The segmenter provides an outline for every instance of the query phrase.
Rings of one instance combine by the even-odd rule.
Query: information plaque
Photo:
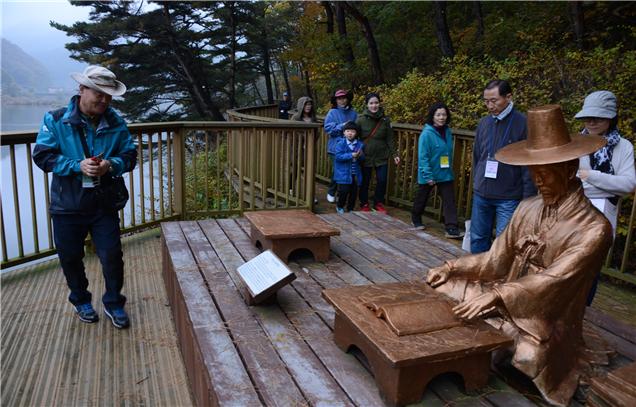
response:
[[[267,250],[236,269],[238,274],[242,280],[246,289],[246,298],[249,305],[253,305],[265,302],[275,296],[277,290],[294,280],[296,276],[271,250]]]

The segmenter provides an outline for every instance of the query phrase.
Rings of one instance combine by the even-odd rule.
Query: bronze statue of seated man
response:
[[[594,136],[569,135],[560,106],[551,105],[532,109],[528,113],[528,139],[502,148],[496,155],[497,161],[514,165],[527,165],[541,195],[522,201],[505,230],[496,239],[488,252],[462,257],[428,271],[427,283],[461,302],[452,309],[458,316],[468,319],[482,317],[516,339],[512,350],[512,365],[531,378],[547,402],[566,406],[577,388],[579,375],[578,364],[582,344],[582,325],[588,293],[612,243],[612,228],[606,219],[583,194],[581,183],[576,176],[579,157],[598,150],[604,143],[604,139]]]

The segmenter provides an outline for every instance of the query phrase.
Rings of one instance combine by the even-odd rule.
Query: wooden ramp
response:
[[[1,315],[2,326],[1,341],[2,368],[1,373],[1,406],[188,406],[193,404],[182,360],[177,346],[174,328],[161,275],[161,261],[158,229],[123,238],[125,273],[124,294],[128,297],[127,310],[130,315],[132,327],[127,330],[117,330],[104,315],[100,301],[104,286],[98,259],[94,254],[88,254],[85,260],[94,305],[100,316],[100,321],[95,324],[86,324],[79,321],[67,299],[68,291],[57,260],[9,272],[2,276]]]

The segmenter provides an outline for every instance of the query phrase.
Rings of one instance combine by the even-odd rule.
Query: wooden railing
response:
[[[387,189],[387,201],[393,205],[408,208],[412,207],[417,185],[417,142],[422,129],[421,125],[394,123],[392,124],[396,138],[396,146],[402,159],[400,166],[395,166],[393,162],[389,162]],[[475,132],[461,129],[453,129],[454,144],[453,163],[455,178],[455,195],[459,219],[469,219],[471,215],[472,201],[472,148]],[[623,273],[636,274],[636,270],[629,267],[630,261],[636,254],[636,244],[634,240],[634,230],[636,226],[636,190],[631,199],[623,199],[618,202],[620,206],[630,205],[629,216],[619,219],[619,227],[626,229],[626,234],[616,238],[621,240],[620,253],[616,252],[617,248],[616,244],[611,248],[605,263],[606,267]],[[316,153],[316,181],[328,183],[332,174],[331,164],[327,154],[327,144],[328,136],[321,127]],[[285,122],[285,120],[271,119],[277,116],[277,104],[237,109],[242,115],[242,120]],[[441,200],[435,192],[426,210],[441,220]],[[318,122],[322,124],[322,117],[318,117]]]
[[[319,125],[281,121],[277,123],[221,122],[181,122],[133,124],[129,127],[138,151],[138,164],[136,169],[124,177],[130,193],[129,203],[119,212],[122,234],[151,226],[162,221],[179,218],[223,217],[237,215],[250,210],[292,208],[313,208],[315,140]],[[52,176],[43,172],[32,163],[32,154],[37,132],[10,132],[1,134],[3,188],[0,221],[2,232],[2,269],[50,255],[55,253],[51,222],[47,209],[50,201],[49,188]]]
[[[151,226],[165,220],[238,215],[249,210],[295,208],[312,208],[314,196],[314,181],[328,182],[332,172],[326,149],[328,138],[321,125],[277,119],[277,105],[267,105],[228,111],[229,122],[182,122],[133,124],[129,126],[138,150],[138,165],[134,172],[124,175],[132,199],[120,213],[121,228],[124,233]],[[0,211],[0,224],[2,231],[2,268],[19,264],[55,253],[50,217],[48,213],[50,176],[32,164],[32,151],[36,137],[36,132],[9,132],[0,135],[2,154],[2,191]],[[394,206],[411,207],[417,184],[417,142],[422,126],[394,123],[397,147],[403,162],[399,166],[389,163],[387,199]],[[456,176],[455,189],[459,218],[469,219],[472,203],[472,184],[471,171],[473,132],[454,129],[455,144],[453,164]],[[621,218],[618,225],[628,231],[618,254],[614,246],[605,264],[622,272],[629,271],[630,260],[635,252],[634,235],[636,208],[633,201],[622,200],[621,205],[631,204],[630,216]],[[441,201],[436,197],[430,200],[428,211],[441,219]]]

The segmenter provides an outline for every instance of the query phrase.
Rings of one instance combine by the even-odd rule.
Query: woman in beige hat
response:
[[[584,193],[599,210],[607,217],[611,224],[615,236],[618,216],[617,205],[619,197],[632,193],[636,188],[636,174],[634,162],[634,147],[631,142],[621,137],[617,127],[618,122],[616,97],[611,91],[603,90],[590,93],[585,99],[583,107],[574,117],[582,121],[585,127],[580,133],[584,135],[596,135],[603,136],[608,143],[596,151],[580,158],[578,176],[582,182]],[[598,274],[587,299],[587,305],[591,305],[595,295],[599,276]]]
[[[590,134],[604,136],[608,143],[598,150],[588,155],[581,157],[578,175],[582,181],[585,195],[589,198],[596,207],[608,217],[615,233],[616,229],[617,217],[616,205],[619,197],[632,193],[636,188],[636,173],[634,163],[634,147],[632,143],[621,136],[617,128],[618,121],[616,96],[610,91],[603,90],[590,93],[585,99],[583,107],[574,117],[584,122],[584,128],[581,133],[585,135]]]

